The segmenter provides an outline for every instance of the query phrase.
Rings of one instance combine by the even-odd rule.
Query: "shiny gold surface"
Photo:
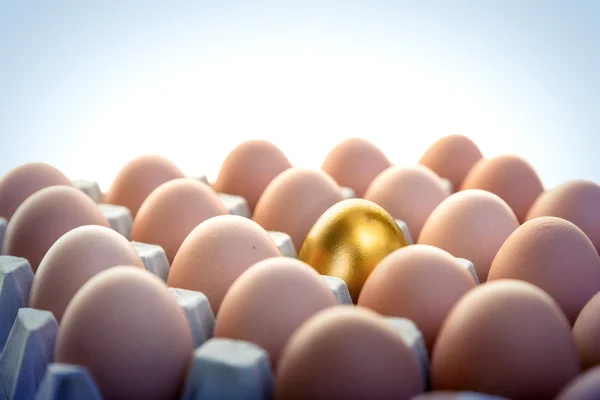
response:
[[[351,296],[355,304],[365,281],[372,271],[382,259],[392,252],[408,244],[401,230],[395,221],[383,208],[372,202],[362,199],[348,199],[340,202],[330,208],[322,215],[311,229],[302,246],[299,253],[299,259],[312,266],[321,274],[339,277],[346,282]]]

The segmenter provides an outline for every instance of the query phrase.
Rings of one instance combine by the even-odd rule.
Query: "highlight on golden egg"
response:
[[[394,219],[381,207],[370,201],[362,199],[347,199],[339,202],[323,213],[309,232],[298,255],[299,259],[310,265],[322,274],[341,278],[346,282],[352,299],[356,302],[363,285],[375,267],[389,254],[398,249],[408,245],[406,238]]]

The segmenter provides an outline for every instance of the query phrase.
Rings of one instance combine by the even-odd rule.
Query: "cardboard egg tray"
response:
[[[84,367],[53,362],[54,347],[59,327],[51,312],[27,307],[33,278],[33,272],[28,261],[20,257],[0,256],[0,400],[19,399],[53,400],[98,399],[102,398],[90,374]],[[212,337],[215,319],[207,297],[200,292],[174,288],[169,288],[184,311],[191,329],[195,349],[180,399],[252,399],[259,400],[271,398],[274,376],[268,355],[265,350],[252,343],[242,341]],[[96,201],[113,229],[130,240],[132,217],[128,209],[121,206],[101,204],[102,194],[95,181],[73,181],[77,187]],[[422,335],[414,323],[407,319],[389,317],[385,319],[402,338],[414,354],[425,380],[429,380],[428,356]],[[170,266],[164,251],[159,245],[131,242],[148,270],[166,282]],[[345,283],[341,278],[322,275],[339,304],[351,305],[352,301]],[[230,214],[250,217],[247,201],[239,196],[219,193]],[[296,257],[297,253],[289,236],[282,232],[269,232],[283,256]],[[460,393],[460,399],[499,399],[498,397],[475,393]],[[458,259],[478,283],[474,265],[467,259]],[[410,245],[412,240],[405,222],[397,220]],[[7,220],[0,218],[0,245],[1,247]],[[351,198],[355,195],[350,188],[343,188],[344,198]],[[205,176],[197,179],[207,182]]]

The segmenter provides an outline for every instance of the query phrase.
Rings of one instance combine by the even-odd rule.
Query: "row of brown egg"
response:
[[[534,207],[530,207],[543,189],[533,169],[519,157],[505,156],[484,160],[473,143],[460,135],[439,140],[422,158],[422,163],[451,181],[454,187],[484,189],[488,191],[466,190],[451,196],[438,177],[425,167],[393,167],[378,149],[363,140],[355,139],[344,142],[331,152],[323,166],[329,175],[358,194],[381,205],[395,218],[406,220],[416,241],[444,249],[454,256],[467,258],[474,263],[481,281],[503,278],[513,278],[529,281],[549,293],[573,323],[586,302],[598,291],[598,273],[600,266],[596,252],[590,252],[590,240],[574,225],[562,220],[543,218],[519,226],[519,220],[531,219],[525,215],[553,215],[572,220],[592,238],[594,193],[598,193],[597,185],[587,182],[571,182],[541,196]],[[233,228],[224,228],[227,217],[211,220],[212,224],[199,224],[214,215],[202,215],[201,204],[215,205],[214,216],[226,213],[215,194],[199,182],[174,176],[165,179],[160,167],[149,168],[150,174],[140,172],[155,159],[169,167],[173,164],[159,157],[142,157],[126,165],[103,200],[127,205],[135,216],[132,239],[158,244],[165,247],[174,271],[183,270],[180,282],[171,284],[205,292],[217,310],[229,287],[245,269],[257,261],[277,254],[268,236],[249,220],[230,218]],[[475,284],[454,257],[438,249],[422,246],[410,246],[381,262],[362,289],[358,303],[384,314],[407,317],[415,321],[423,332],[431,351],[441,325],[452,326],[452,317],[446,317],[457,301],[468,304],[465,295]],[[289,232],[298,250],[316,220],[330,207],[342,199],[338,185],[323,172],[291,168],[287,165],[267,177],[256,198],[253,219],[265,229]],[[262,147],[287,159],[270,143],[252,141],[239,146],[228,157],[214,186],[215,190],[244,195],[252,208],[252,191],[260,187],[260,182],[243,189],[252,179],[275,164],[267,161],[276,158],[260,153]],[[39,222],[48,214],[60,221],[84,208],[73,192],[63,188],[44,191],[45,197],[29,209],[35,210],[21,219],[33,227],[19,230],[9,225],[7,240],[39,245],[53,241],[32,240],[41,231]],[[488,371],[476,362],[485,363],[486,359],[475,355],[465,365],[475,370],[459,371],[452,365],[468,358],[468,352],[450,352],[436,365],[436,354],[445,354],[440,349],[432,354],[433,387],[437,389],[468,389],[494,393],[494,388],[476,386],[493,379],[485,376]],[[537,296],[538,306],[551,311],[522,312],[533,324],[538,314],[545,314],[551,325],[545,331],[564,333],[554,302],[513,284],[494,291],[490,285],[488,297],[498,292],[506,304],[510,303],[512,291],[517,299]],[[235,232],[242,232],[241,223],[258,238],[255,242],[274,249],[247,262],[239,262],[234,258],[248,256],[241,251],[249,234],[238,241],[229,242]],[[554,393],[577,373],[567,342],[564,346],[562,376],[552,378],[539,393]],[[512,375],[495,379],[503,385],[496,393],[519,398],[537,393]],[[495,340],[500,326],[491,324],[496,328],[487,331],[479,325],[472,330],[484,331],[479,339],[497,348],[487,361],[502,359],[501,355],[520,343],[514,337],[503,349]],[[211,252],[215,252],[204,271],[189,271],[177,267],[177,257],[200,266],[198,260]],[[518,316],[510,315],[493,322],[508,329],[525,324]],[[551,376],[550,360],[538,359],[545,368],[538,368],[541,381]],[[470,338],[459,337],[450,339],[449,349],[463,349],[470,344],[459,342]],[[131,204],[126,196],[116,201],[118,189],[135,194]],[[222,247],[206,238],[227,237],[227,245]],[[107,225],[98,219],[75,223],[81,225]],[[597,347],[589,346],[581,353],[588,360]],[[478,324],[477,318],[464,317],[459,330],[466,330],[470,318]],[[557,345],[548,339],[548,353],[557,355]],[[530,180],[520,190],[516,181],[523,177]],[[232,276],[227,281],[219,282],[228,267]],[[35,253],[27,254],[10,251],[35,261]],[[485,301],[478,300],[482,313],[486,315]],[[364,177],[370,166],[380,170]],[[393,188],[394,194],[380,194],[386,188]],[[44,211],[44,204],[54,204],[52,211]],[[368,161],[372,154],[385,162]],[[426,210],[417,212],[418,207],[428,202]],[[519,307],[527,310],[526,301],[519,301]],[[238,164],[229,160],[233,158],[247,160]],[[435,366],[451,363],[439,372]],[[190,210],[197,214],[189,217],[183,213]],[[521,193],[528,193],[528,199],[518,198]],[[211,271],[218,271],[218,276],[210,278]],[[129,259],[118,264],[135,264]],[[486,183],[486,174],[495,178]],[[344,178],[343,171],[354,171]],[[524,342],[532,340],[530,331]],[[446,378],[451,373],[462,377]],[[130,190],[141,183],[142,189]],[[462,284],[448,284],[453,279]],[[151,181],[159,176],[162,182]],[[467,309],[466,314],[478,314]]]

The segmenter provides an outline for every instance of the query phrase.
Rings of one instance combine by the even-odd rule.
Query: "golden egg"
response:
[[[356,302],[363,285],[370,274],[383,258],[394,251],[408,244],[401,230],[393,218],[383,208],[372,202],[362,199],[349,199],[337,203],[322,214],[308,234],[299,252],[299,259],[315,268],[321,274],[339,277],[345,281],[354,302]]]

